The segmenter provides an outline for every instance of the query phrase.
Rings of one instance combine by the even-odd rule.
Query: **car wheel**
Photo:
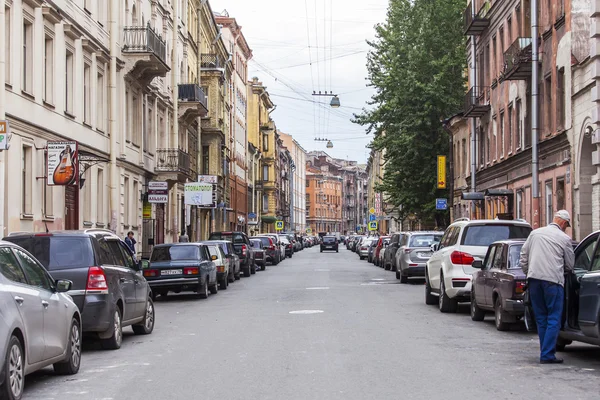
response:
[[[21,399],[23,393],[25,373],[24,370],[24,363],[25,359],[22,344],[16,336],[11,336],[7,348],[7,352],[5,356],[4,363],[5,378],[4,382],[0,388],[0,399],[17,400]]]
[[[205,281],[202,285],[202,283],[199,284],[198,293],[198,297],[202,299],[204,299],[208,298],[209,291],[208,284],[209,277],[207,275]]]
[[[250,266],[247,266],[243,269],[244,277],[250,277],[251,275],[251,273]]]
[[[397,269],[396,273],[397,277],[399,273],[400,276],[400,283],[406,284],[407,282],[408,284],[408,276],[403,274],[402,270],[400,268],[399,272]]]
[[[483,321],[485,317],[485,311],[479,308],[477,304],[475,298],[475,294],[472,290],[471,295],[470,313],[472,321]]]
[[[223,290],[227,290],[227,289],[229,282],[229,273],[228,275],[224,275],[220,283],[220,289]]]
[[[229,270],[228,277],[228,281],[229,283],[233,283],[235,281],[235,277],[233,273],[230,271]]]
[[[428,279],[426,278],[425,289],[425,303],[428,305],[435,305],[438,301],[438,300],[435,295],[433,295],[431,291],[431,287]],[[427,273],[426,276],[427,277]]]
[[[339,253],[339,249],[338,250],[337,248],[336,253]]]
[[[256,272],[256,264],[254,264],[252,265],[250,270],[251,274],[255,274]]]
[[[215,279],[215,283],[209,287],[210,293],[214,295],[218,293],[219,287],[219,283],[217,279]]]
[[[500,297],[498,296],[495,301],[494,305],[495,317],[495,324],[498,331],[506,331],[510,329],[510,324],[505,322],[504,320],[505,316],[505,313],[502,308],[502,303]]]
[[[234,275],[234,280],[240,280],[241,278],[241,276],[239,272],[238,273]]]
[[[132,328],[135,334],[140,335],[146,335],[151,334],[154,328],[155,318],[155,308],[152,299],[148,298],[146,305],[146,309],[143,322],[139,324],[133,325]]]
[[[564,352],[567,345],[572,343],[572,341],[570,340],[564,339],[560,337],[557,339],[556,350],[557,351]]]
[[[321,248],[320,252],[322,253],[323,251]]]
[[[396,279],[400,279],[400,275],[399,271],[396,271]]]
[[[448,297],[445,290],[445,285],[443,275],[440,275],[440,292],[439,296],[438,301],[439,310],[443,313],[453,313],[457,311],[458,305],[457,301]]]
[[[272,264],[274,265],[278,265],[280,261],[280,257],[276,257],[278,258],[273,258]]]
[[[118,306],[115,306],[115,310],[113,314],[113,320],[111,330],[112,328],[112,336],[106,339],[101,339],[101,345],[104,349],[111,350],[115,350],[120,348],[122,343],[122,318],[121,311]]]
[[[56,373],[64,375],[74,375],[79,371],[81,359],[81,341],[82,335],[79,322],[77,319],[73,318],[71,324],[66,352],[66,357],[64,361],[54,364],[53,366]]]

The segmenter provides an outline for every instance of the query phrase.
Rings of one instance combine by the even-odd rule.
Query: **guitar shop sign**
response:
[[[54,186],[60,186],[77,185],[79,181],[78,158],[78,143],[74,141],[56,141],[47,143],[47,185]]]

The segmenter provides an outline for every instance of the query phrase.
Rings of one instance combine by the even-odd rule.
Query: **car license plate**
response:
[[[326,246],[327,249],[329,249],[333,248],[333,246]]]
[[[170,275],[180,275],[182,274],[182,270],[180,269],[173,269],[171,270],[162,270],[161,272],[161,276]]]
[[[418,254],[420,255],[419,256],[423,258],[428,258],[432,256],[432,252],[422,252]]]

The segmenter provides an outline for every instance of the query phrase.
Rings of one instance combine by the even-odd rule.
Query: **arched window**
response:
[[[134,26],[138,26],[138,24],[137,11],[135,3],[133,3],[132,8],[132,25]]]

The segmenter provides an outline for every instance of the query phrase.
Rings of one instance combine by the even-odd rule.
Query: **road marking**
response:
[[[306,288],[306,290],[326,290],[331,288],[328,287],[310,287]]]
[[[386,279],[382,278],[375,278],[370,280],[374,281],[383,281]]]
[[[331,270],[329,269],[316,269],[313,271],[320,272],[328,272]]]
[[[291,311],[288,313],[293,314],[315,314],[322,313],[325,311],[321,310],[298,310],[294,311]]]

